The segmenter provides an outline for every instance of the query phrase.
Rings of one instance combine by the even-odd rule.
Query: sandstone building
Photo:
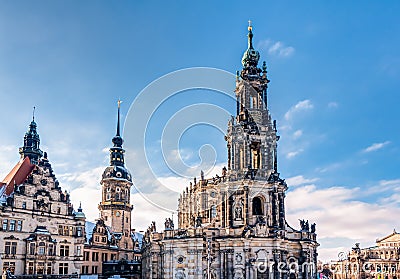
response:
[[[400,278],[400,233],[394,231],[393,233],[385,237],[376,240],[376,246],[361,249],[358,242],[352,250],[339,261],[331,263],[329,267],[331,274],[330,278],[339,279],[362,279],[366,278],[373,279],[395,279]]]
[[[24,137],[24,145],[18,150],[22,158],[0,184],[0,219],[2,224],[0,238],[0,251],[1,259],[0,263],[2,270],[8,268],[12,273],[19,274],[76,274],[80,272],[83,256],[85,237],[85,218],[80,209],[75,212],[70,201],[69,193],[62,190],[50,164],[47,154],[40,149],[40,140],[36,124],[33,118],[28,131]]]
[[[141,235],[132,230],[131,221],[131,215],[133,207],[130,203],[130,192],[132,184],[132,178],[130,172],[125,168],[123,142],[120,132],[120,107],[118,107],[117,135],[112,139],[113,145],[110,149],[110,165],[106,167],[101,179],[102,193],[102,199],[98,207],[100,212],[100,218],[94,223],[87,221],[81,206],[75,211],[71,203],[69,194],[62,190],[50,164],[47,154],[40,149],[40,139],[37,129],[37,124],[33,119],[24,138],[24,146],[19,149],[21,159],[17,164],[0,184],[0,254],[1,258],[0,265],[1,270],[10,270],[12,274],[36,276],[47,275],[101,275],[110,276],[116,274],[123,274],[127,278],[140,278],[141,268],[140,263]]]
[[[285,196],[288,186],[278,173],[277,154],[277,145],[278,139],[276,122],[272,120],[268,109],[267,94],[268,80],[265,62],[258,68],[260,53],[254,49],[252,27],[249,25],[248,46],[242,58],[243,69],[237,75],[235,94],[237,99],[236,116],[229,120],[227,133],[225,139],[227,143],[228,157],[227,168],[223,168],[221,175],[211,178],[205,178],[203,173],[182,193],[179,199],[177,229],[171,219],[166,219],[164,231],[157,232],[154,222],[149,228],[144,237],[142,265],[143,278],[312,278],[316,278],[317,246],[315,224],[310,225],[307,221],[301,221],[301,229],[295,229],[288,224],[285,217]]]

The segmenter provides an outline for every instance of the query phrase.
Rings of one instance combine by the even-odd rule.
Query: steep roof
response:
[[[26,180],[28,176],[32,171],[35,167],[35,165],[31,164],[29,157],[25,157],[25,159],[19,161],[10,172],[4,179],[0,184],[0,186],[3,191],[0,191],[0,192],[4,192],[5,195],[8,196],[14,192],[14,188],[16,184],[17,185],[21,184]],[[4,189],[2,188],[5,187]]]

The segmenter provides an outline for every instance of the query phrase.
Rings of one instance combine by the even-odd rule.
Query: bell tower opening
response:
[[[263,203],[260,197],[254,197],[252,202],[253,214],[254,215],[263,215],[263,210],[262,205]]]

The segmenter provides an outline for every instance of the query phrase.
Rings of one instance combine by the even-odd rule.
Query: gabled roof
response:
[[[377,239],[376,241],[377,243],[387,241],[400,241],[400,233],[399,233],[394,230],[393,233],[392,233],[389,235],[380,239]]]
[[[19,161],[14,167],[11,171],[4,179],[1,183],[1,187],[5,187],[4,195],[8,196],[14,192],[14,188],[16,184],[17,185],[21,184],[26,180],[28,176],[32,171],[35,167],[35,165],[31,164],[30,161],[29,157],[25,157],[25,159]]]

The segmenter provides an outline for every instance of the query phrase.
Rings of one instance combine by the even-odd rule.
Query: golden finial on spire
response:
[[[252,23],[250,19],[248,22],[249,23],[248,30],[248,31],[252,31]]]
[[[122,102],[119,98],[117,104],[118,102],[118,107],[119,109]]]

